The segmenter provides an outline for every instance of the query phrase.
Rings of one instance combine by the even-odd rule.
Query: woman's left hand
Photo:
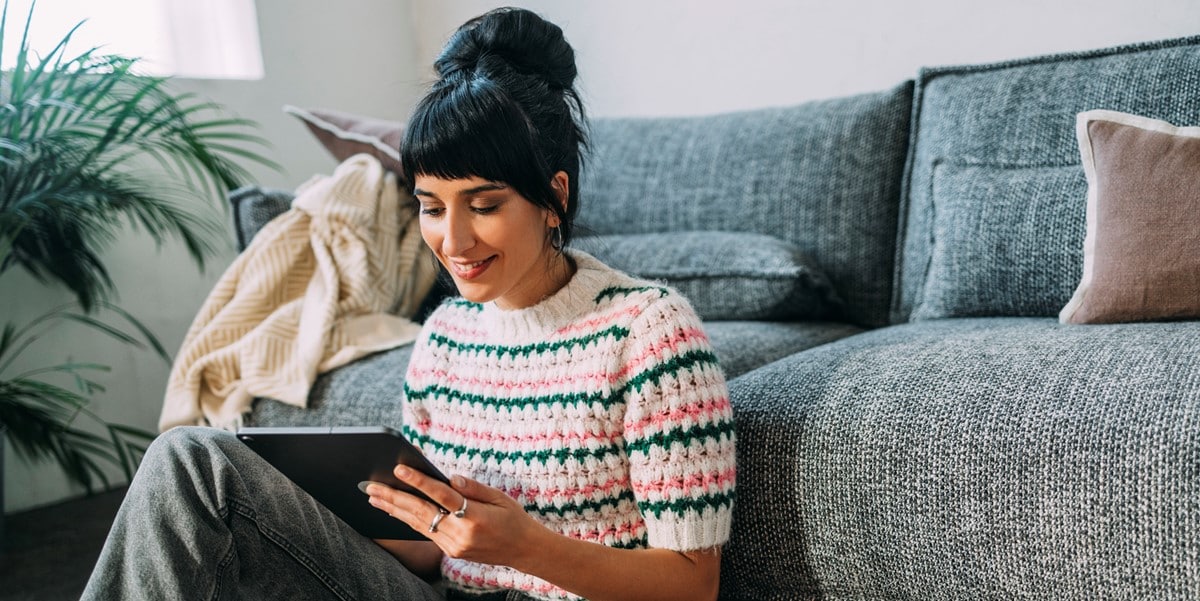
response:
[[[441,507],[414,495],[374,482],[366,488],[371,504],[428,537],[450,557],[482,563],[512,566],[519,561],[516,551],[535,547],[524,542],[549,531],[525,512],[522,506],[502,491],[462,476],[453,476],[449,485],[400,464],[393,470],[399,480],[415,488],[437,502]],[[450,512],[439,519],[434,533],[430,528],[442,508]],[[457,512],[465,503],[466,509],[460,516]]]

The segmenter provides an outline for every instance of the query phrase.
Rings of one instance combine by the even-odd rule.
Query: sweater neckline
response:
[[[610,281],[611,270],[595,258],[581,251],[569,249],[565,251],[576,264],[576,270],[567,284],[548,297],[529,307],[517,309],[505,309],[498,306],[495,301],[483,302],[481,318],[507,341],[539,336],[549,331],[554,331],[566,326],[593,309],[596,296]]]

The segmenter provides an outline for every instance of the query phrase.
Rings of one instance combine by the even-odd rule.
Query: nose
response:
[[[448,257],[460,256],[475,245],[475,240],[470,215],[461,211],[447,210],[444,223],[445,229],[442,245],[442,253]]]

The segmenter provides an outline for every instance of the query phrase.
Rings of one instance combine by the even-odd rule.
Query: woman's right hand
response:
[[[523,560],[530,556],[540,558],[544,547],[539,541],[550,536],[557,536],[525,511],[523,506],[503,491],[460,475],[453,476],[449,484],[403,465],[398,465],[393,473],[399,480],[421,493],[424,497],[377,482],[371,482],[365,489],[372,505],[415,529],[428,530],[430,539],[438,545],[444,554],[452,558],[493,565],[502,565],[521,570]],[[451,511],[461,507],[463,512]]]

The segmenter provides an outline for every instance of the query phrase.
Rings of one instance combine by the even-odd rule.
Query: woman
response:
[[[573,53],[558,27],[527,11],[505,8],[475,18],[459,28],[435,63],[440,78],[412,114],[402,150],[402,163],[413,180],[423,238],[453,278],[461,297],[444,302],[427,320],[405,376],[404,431],[451,479],[450,486],[397,466],[396,477],[426,493],[436,504],[377,483],[365,488],[370,504],[428,535],[429,542],[364,540],[227,434],[203,428],[176,428],[155,441],[135,479],[84,598],[393,598],[448,599],[716,599],[721,545],[728,539],[734,494],[734,434],[725,382],[694,311],[676,292],[614,271],[586,254],[566,250],[577,205],[580,148],[586,145]]]

